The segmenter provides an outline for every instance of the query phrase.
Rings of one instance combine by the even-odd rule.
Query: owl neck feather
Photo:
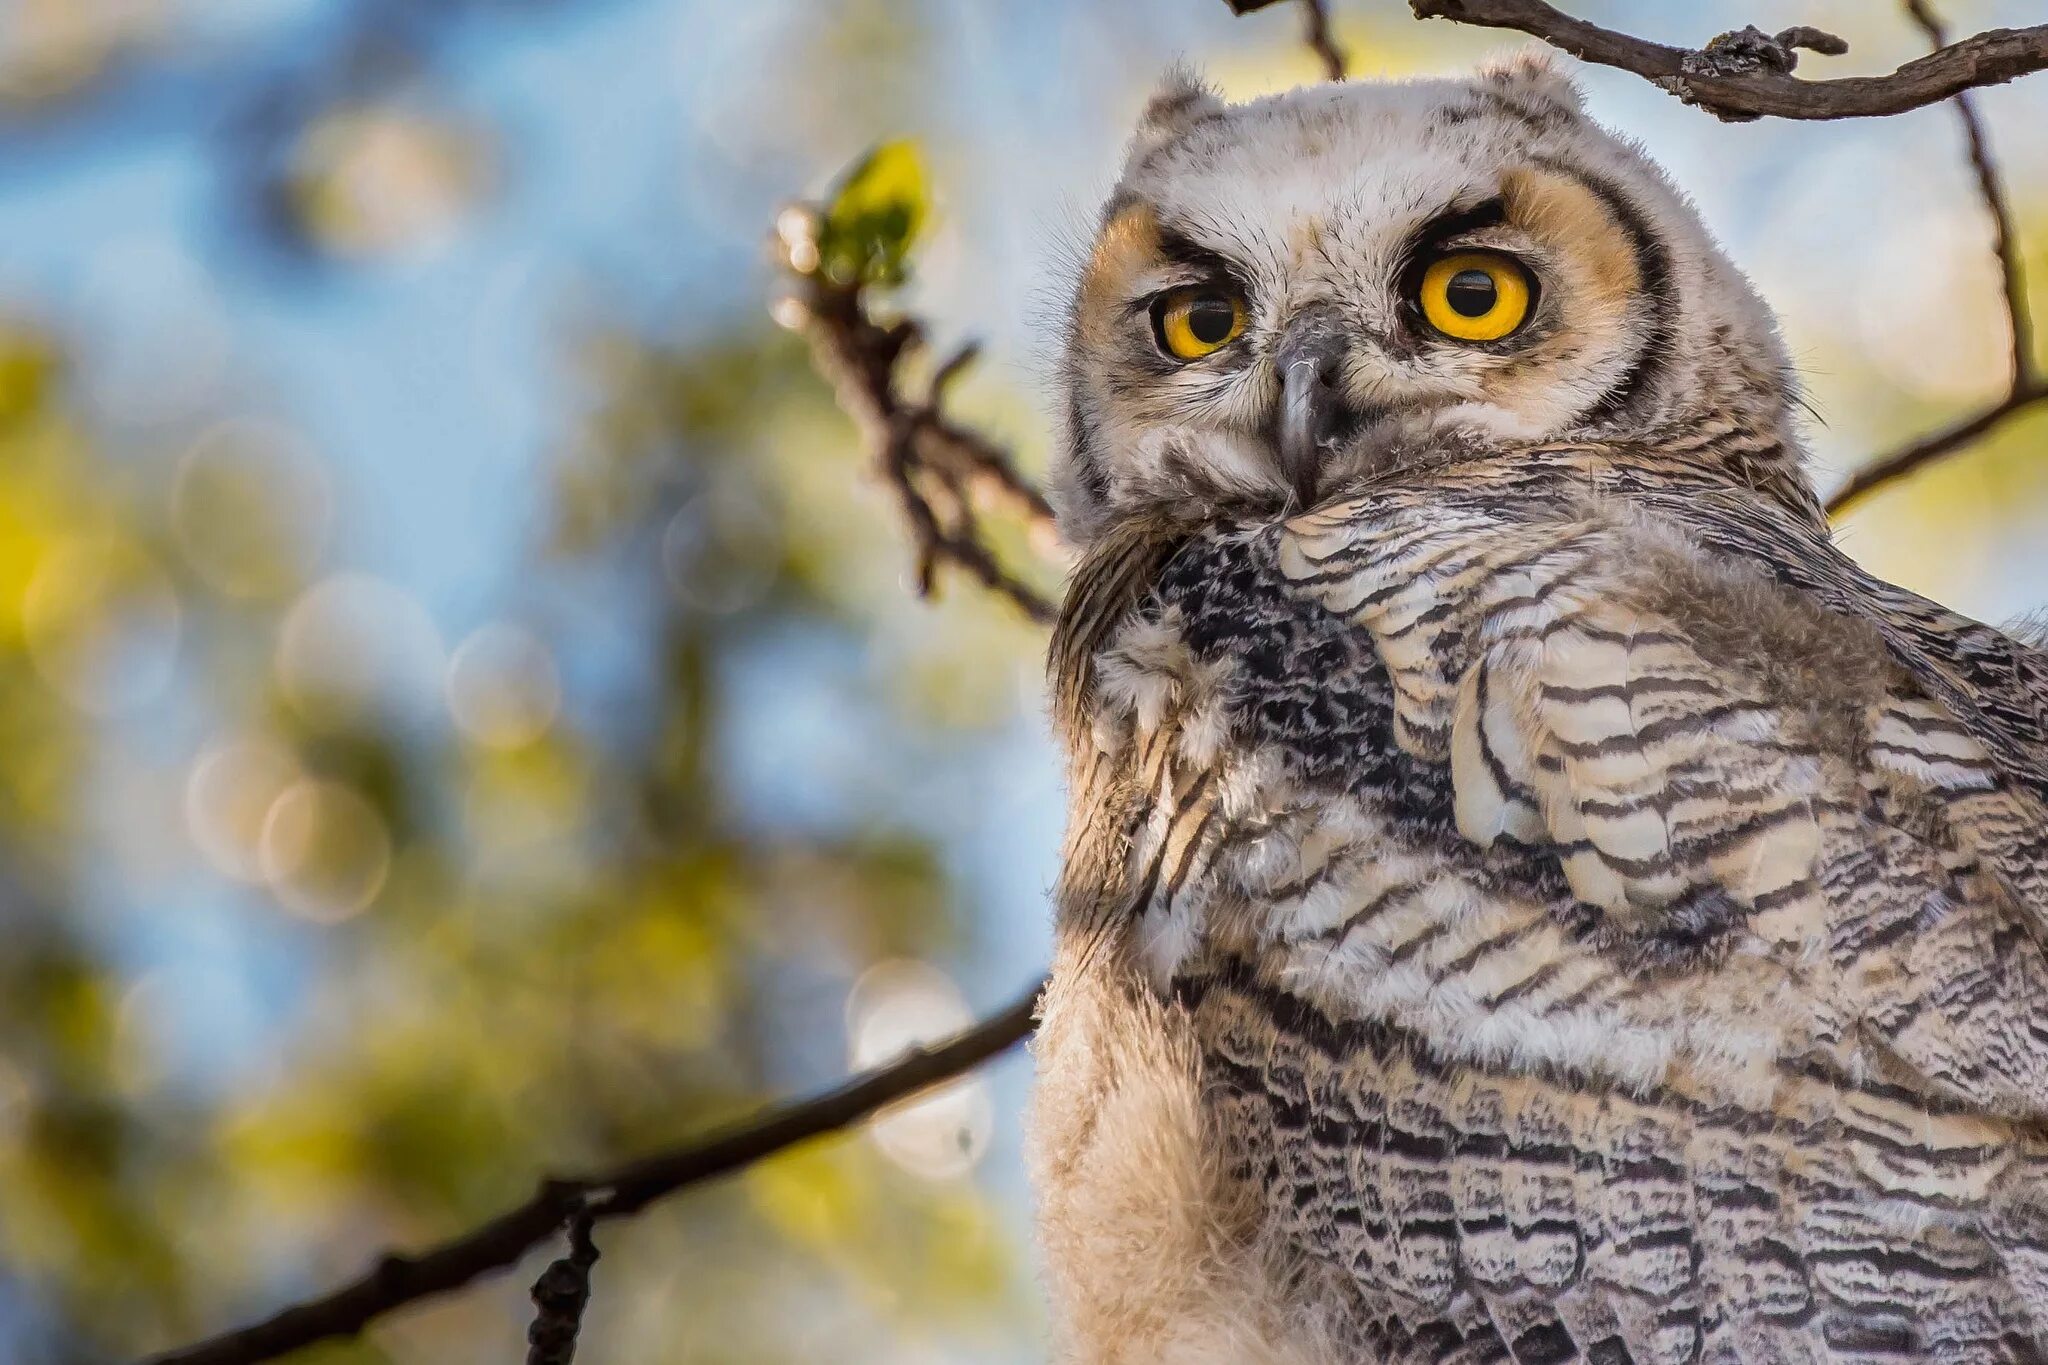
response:
[[[1082,753],[1090,738],[1090,718],[1094,710],[1095,659],[1118,626],[1134,611],[1175,552],[1185,543],[1191,530],[1183,523],[1159,516],[1134,516],[1113,524],[1089,545],[1070,577],[1047,656],[1054,726],[1070,757]]]

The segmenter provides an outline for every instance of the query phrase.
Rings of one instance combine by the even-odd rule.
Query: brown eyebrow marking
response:
[[[1075,302],[1074,325],[1083,336],[1093,335],[1101,328],[1112,325],[1126,284],[1159,259],[1159,231],[1156,207],[1143,200],[1134,200],[1121,209],[1101,230],[1083,273]]]
[[[1582,414],[1585,421],[1607,420],[1636,404],[1649,392],[1669,360],[1677,306],[1672,260],[1646,213],[1624,188],[1602,175],[1558,158],[1539,158],[1537,166],[1574,181],[1593,195],[1612,217],[1635,256],[1640,292],[1646,307],[1644,340],[1627,372]]]

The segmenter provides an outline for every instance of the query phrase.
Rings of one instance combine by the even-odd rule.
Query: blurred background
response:
[[[1237,97],[1313,79],[1294,6],[1236,21],[1214,0],[0,0],[0,1360],[110,1362],[215,1330],[361,1270],[379,1249],[443,1237],[526,1196],[538,1173],[602,1165],[825,1082],[1008,1001],[1045,964],[1061,797],[1041,714],[1040,635],[1008,606],[954,582],[936,607],[915,601],[892,511],[796,339],[774,327],[767,238],[777,212],[886,140],[907,139],[930,198],[902,300],[941,344],[986,342],[953,405],[1043,470],[1047,368],[1065,267],[1152,79],[1185,56]],[[609,1364],[780,1360],[1030,1361],[1044,1354],[1018,1149],[1028,1059],[1019,1054],[854,1136],[803,1148],[606,1229],[581,1359]],[[1814,400],[1819,481],[2000,392],[2004,341],[1992,256],[1950,108],[1852,124],[1718,124],[1627,75],[1586,71],[1594,111],[1649,144],[1781,311]],[[2048,418],[2037,415],[1858,510],[1844,541],[1874,571],[1993,621],[2048,604]],[[1922,49],[1899,15],[1864,0],[1646,6],[1579,2],[1577,14],[1680,44],[1741,24],[1817,23],[1852,40],[1826,74],[1886,70]],[[473,1291],[397,1315],[319,1362],[507,1362],[523,1358],[527,1284],[551,1250]],[[1451,70],[1501,46],[1501,35],[1411,20],[1397,0],[1335,0],[1336,34],[1359,76]],[[1979,95],[2048,309],[2048,143],[2048,77]],[[1948,3],[1956,31],[2039,20],[2038,4]]]

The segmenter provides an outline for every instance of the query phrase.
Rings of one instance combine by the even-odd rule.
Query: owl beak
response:
[[[1273,359],[1282,387],[1276,440],[1280,472],[1301,507],[1313,506],[1322,470],[1324,450],[1348,423],[1349,415],[1339,384],[1346,347],[1344,338],[1327,315],[1312,313],[1297,319],[1283,336]]]

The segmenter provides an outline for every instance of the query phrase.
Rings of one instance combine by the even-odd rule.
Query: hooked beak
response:
[[[1314,505],[1327,447],[1356,421],[1356,414],[1350,411],[1339,387],[1346,344],[1333,316],[1319,311],[1305,314],[1290,325],[1275,353],[1274,362],[1282,386],[1276,437],[1280,472],[1301,508]]]

